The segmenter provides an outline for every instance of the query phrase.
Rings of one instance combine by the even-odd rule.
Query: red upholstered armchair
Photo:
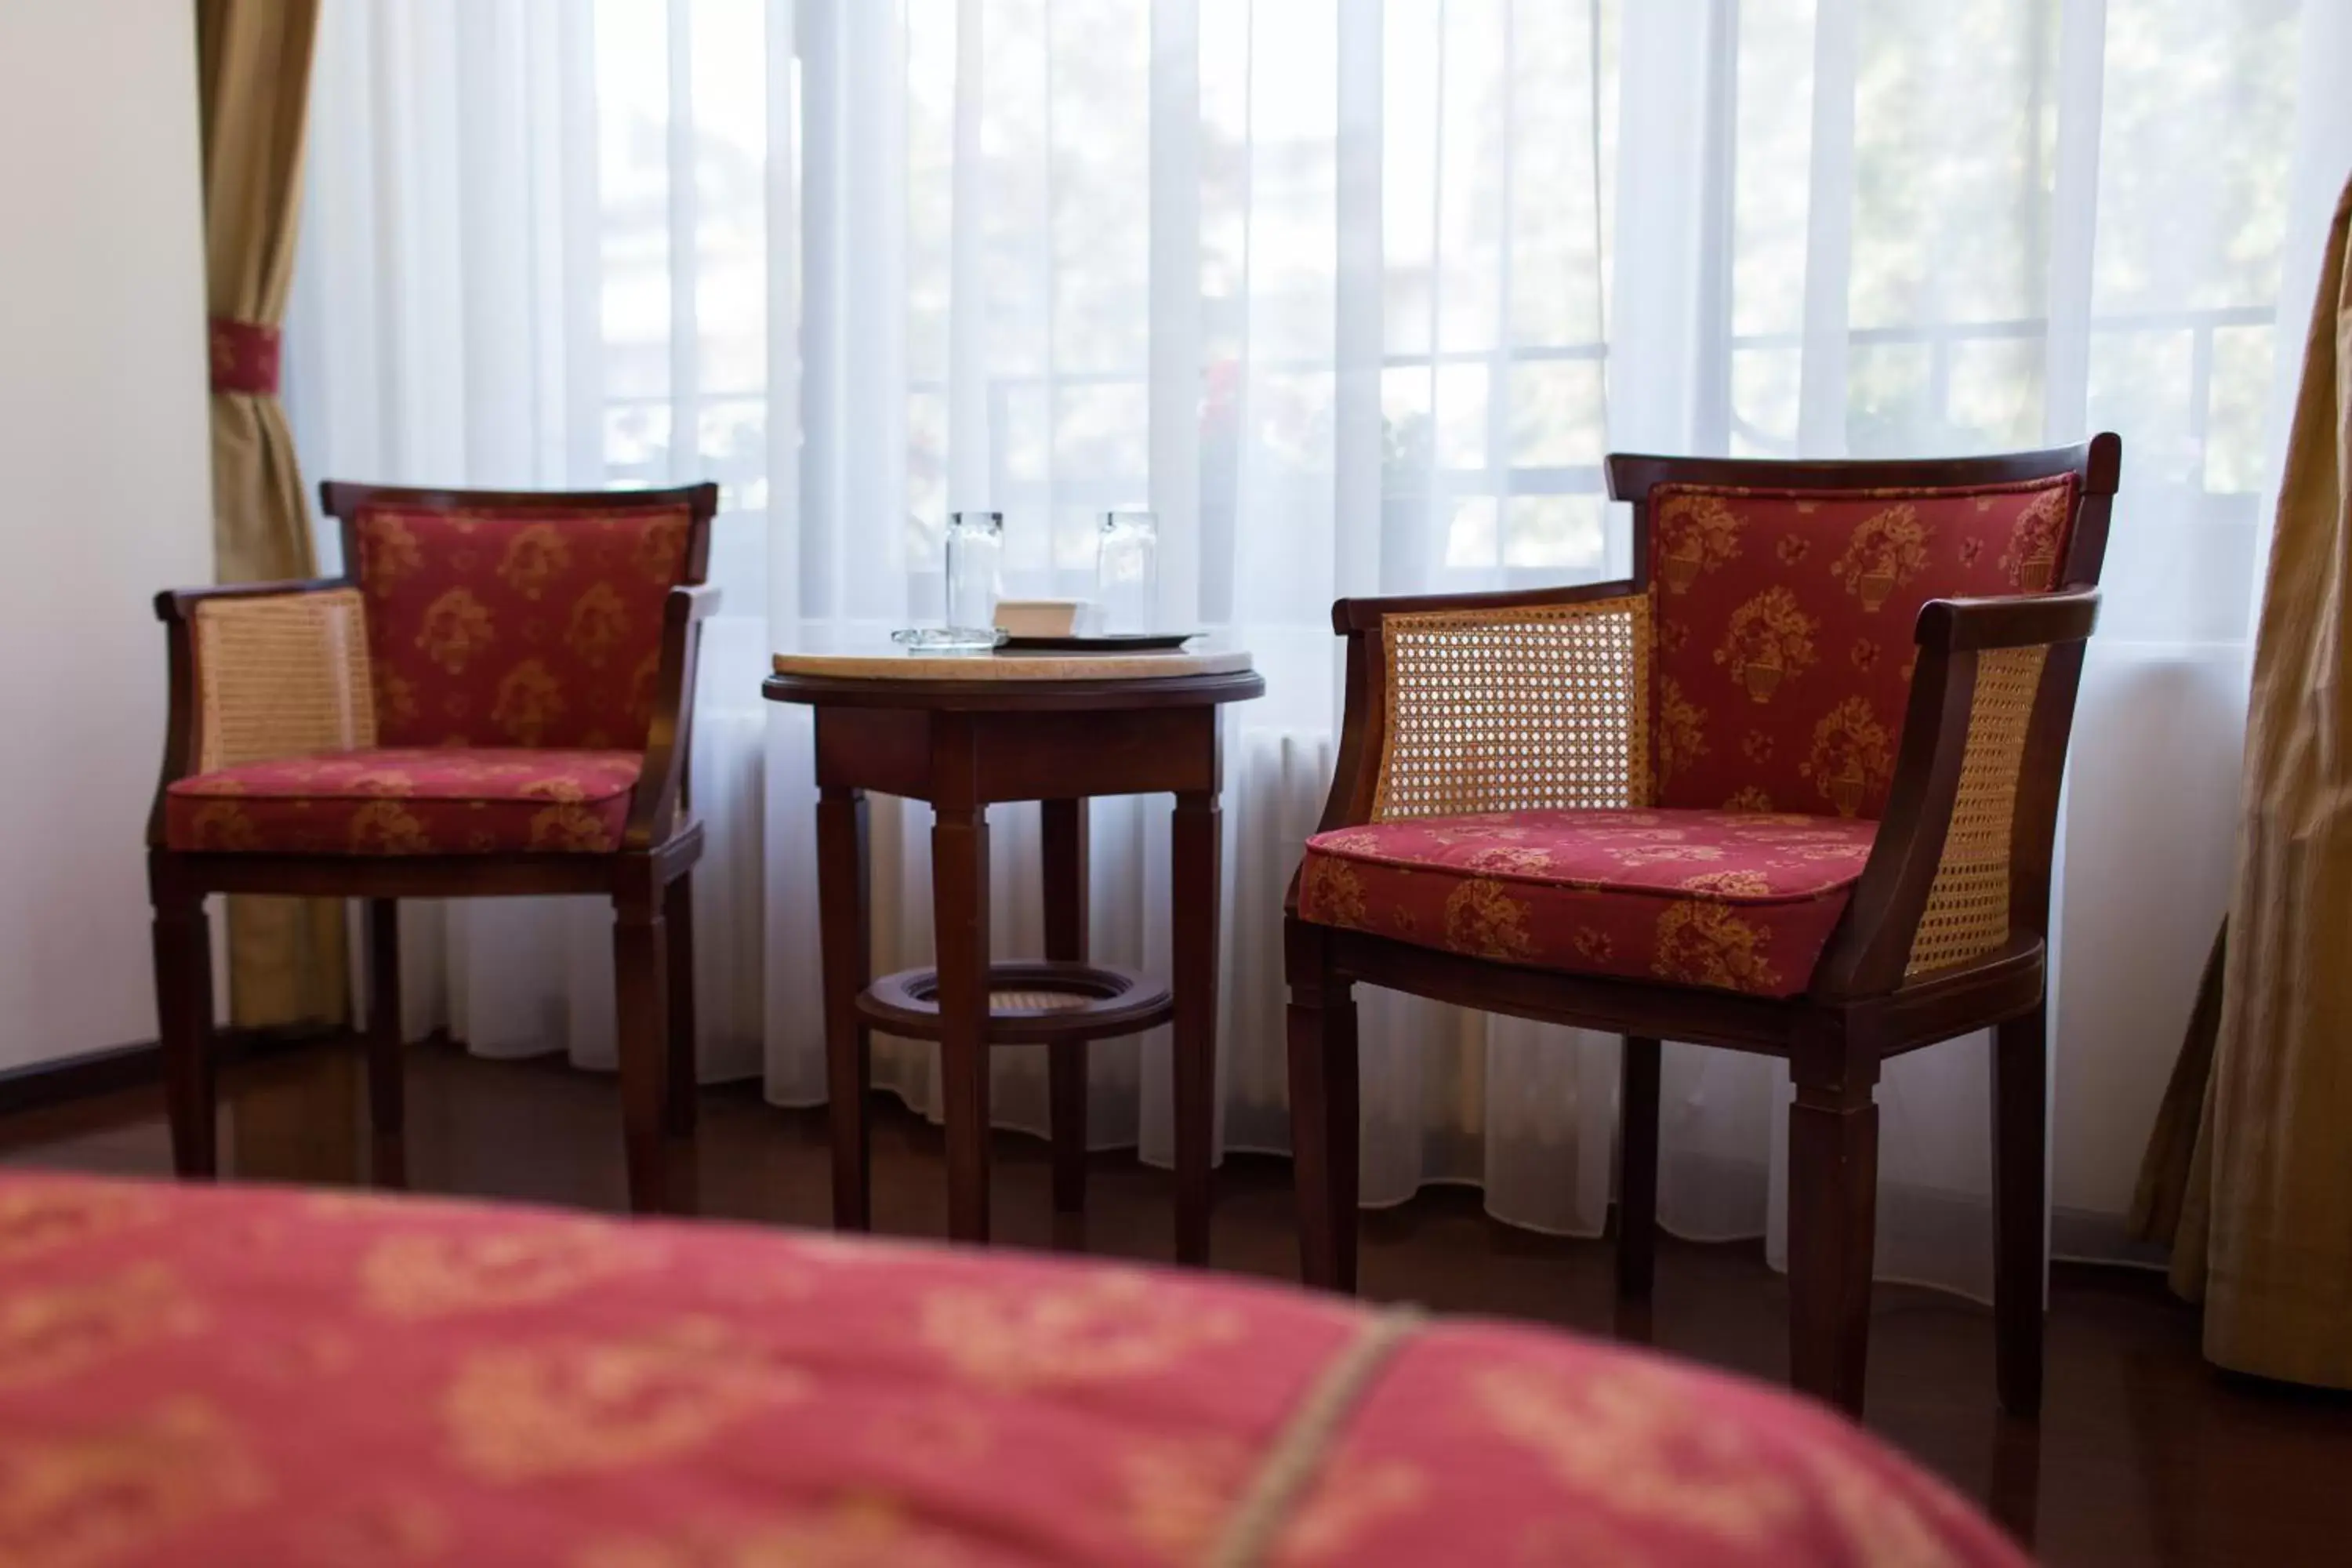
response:
[[[1636,575],[1625,582],[1526,592],[1339,602],[1333,622],[1347,640],[1346,711],[1334,789],[1293,886],[1286,926],[1290,1079],[1305,1278],[1342,1290],[1354,1288],[1358,1110],[1354,982],[1626,1036],[1620,1142],[1619,1292],[1643,1300],[1653,1282],[1661,1037],[1782,1057],[1791,1064],[1789,1219],[1793,1382],[1853,1412],[1863,1404],[1874,1235],[1877,1080],[1885,1058],[1993,1026],[1998,1382],[2003,1404],[2022,1415],[2039,1407],[2044,1249],[2045,950],[2053,837],[2063,759],[2120,461],[2114,436],[2077,448],[1954,461],[1821,464],[1611,457],[1611,494],[1632,503]]]
[[[396,900],[595,892],[614,900],[619,1056],[631,1204],[641,1210],[665,1207],[666,1136],[691,1132],[694,1047],[689,869],[702,852],[701,828],[686,814],[691,702],[702,619],[717,603],[705,579],[717,488],[563,493],[427,490],[327,483],[322,509],[341,522],[346,577],[163,593],[156,605],[170,637],[171,709],[163,773],[149,828],[158,999],[175,1163],[184,1176],[215,1171],[206,894],[276,894],[366,899],[371,1003],[366,1032],[377,1180],[399,1184],[403,1113]]]

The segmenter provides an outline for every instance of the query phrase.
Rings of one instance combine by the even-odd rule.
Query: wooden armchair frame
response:
[[[369,1003],[364,1032],[375,1181],[405,1184],[397,903],[398,900],[597,893],[614,900],[619,1060],[630,1205],[642,1212],[670,1206],[667,1140],[690,1136],[694,1126],[695,1037],[690,869],[703,851],[702,829],[688,813],[692,706],[703,622],[717,607],[718,589],[705,585],[718,489],[712,483],[659,490],[519,491],[388,487],[328,481],[320,487],[322,510],[341,522],[346,574],[331,578],[163,591],[154,601],[169,641],[170,693],[164,762],[148,830],[158,1010],[175,1168],[184,1177],[212,1176],[216,1169],[210,949],[205,900],[213,893],[364,899]],[[519,513],[681,505],[689,516],[683,580],[667,597],[645,757],[618,848],[608,853],[501,853],[385,856],[173,850],[165,840],[165,795],[172,784],[198,772],[203,714],[194,622],[199,605],[224,601],[283,599],[357,589],[357,519],[363,509],[385,504],[437,510],[468,508]]]
[[[1355,1286],[1359,1109],[1354,984],[1360,981],[1496,1013],[1618,1032],[1626,1037],[1620,1134],[1618,1289],[1622,1299],[1646,1300],[1654,1280],[1661,1038],[1780,1057],[1790,1062],[1789,1215],[1792,1383],[1857,1415],[1864,1396],[1875,1209],[1878,1078],[1885,1058],[1984,1028],[1996,1029],[1991,1103],[1995,1171],[1997,1379],[2001,1404],[2019,1415],[2038,1411],[2042,1373],[2046,1095],[2045,969],[2052,851],[2064,757],[2120,466],[2119,441],[2106,434],[2077,447],[1940,461],[1798,463],[1612,455],[1607,468],[1611,496],[1633,503],[1634,575],[1628,581],[1517,592],[1343,600],[1333,606],[1334,630],[1346,638],[1345,713],[1333,785],[1318,832],[1370,822],[1387,741],[1383,623],[1395,615],[1556,606],[1648,594],[1651,489],[1664,483],[1811,489],[1947,489],[2076,476],[2076,515],[2054,593],[1927,603],[1916,623],[1917,655],[1888,803],[1860,879],[1804,994],[1783,999],[1512,966],[1302,921],[1295,877],[1285,913],[1288,1054],[1303,1271],[1307,1283],[1350,1291]],[[2008,941],[1963,963],[1906,973],[1959,796],[1980,669],[2000,650],[2044,649],[2025,728],[2011,825]]]

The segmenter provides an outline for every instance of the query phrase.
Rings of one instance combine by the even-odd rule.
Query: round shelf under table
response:
[[[1174,1010],[1168,984],[1133,971],[1074,962],[1024,961],[992,963],[989,981],[991,1012],[985,1037],[991,1044],[1044,1043],[1131,1034],[1168,1022]],[[901,971],[876,980],[857,998],[857,1010],[864,1022],[892,1034],[935,1040],[941,1033],[935,968]]]

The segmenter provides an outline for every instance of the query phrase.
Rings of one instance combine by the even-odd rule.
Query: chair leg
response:
[[[152,931],[159,1034],[165,1071],[167,1105],[175,1173],[184,1178],[210,1178],[216,1175],[216,1097],[211,1050],[212,1021],[211,960],[208,922],[201,897],[157,897],[153,910]]]
[[[2000,1025],[1996,1035],[1991,1089],[1995,1181],[1995,1301],[1997,1386],[2001,1405],[2012,1415],[2029,1419],[2038,1416],[2042,1391],[2046,1254],[2045,1215],[2047,1085],[2045,1009],[2038,1005],[2032,1012]]]
[[[1084,962],[1087,950],[1088,900],[1087,803],[1083,798],[1041,802],[1045,957],[1053,961]],[[1057,1213],[1078,1214],[1084,1210],[1087,1152],[1088,1041],[1051,1043],[1048,1058],[1053,1203]]]
[[[1790,1286],[1791,1303],[1791,1382],[1798,1389],[1826,1401],[1859,1419],[1864,1408],[1874,1232],[1878,1128],[1874,1062],[1866,1072],[1834,1071],[1813,1082],[1801,1070],[1790,1115],[1788,1213]]]
[[[373,1138],[371,1178],[373,1185],[390,1188],[405,1187],[404,1047],[401,1021],[401,984],[397,901],[390,899],[367,900],[365,911],[369,1001],[365,1042],[370,1115]]]
[[[1357,1020],[1350,982],[1331,971],[1324,931],[1292,916],[1286,919],[1286,977],[1290,990],[1286,1021],[1292,1131],[1302,1279],[1307,1285],[1351,1294],[1356,1289],[1359,1103]]]
[[[667,980],[668,1072],[667,1131],[673,1137],[690,1138],[695,1134],[698,1108],[698,1069],[694,966],[692,878],[690,872],[675,879],[664,892],[664,912],[667,930]]]
[[[1654,1291],[1660,1118],[1661,1044],[1656,1038],[1627,1036],[1623,1040],[1619,1137],[1619,1231],[1616,1262],[1617,1292],[1621,1299],[1646,1300]]]
[[[666,980],[667,931],[663,905],[648,866],[624,867],[616,897],[614,949],[617,1000],[617,1047],[629,1203],[634,1213],[661,1213],[668,1196],[667,1138],[669,1058],[666,1037],[669,1005]]]

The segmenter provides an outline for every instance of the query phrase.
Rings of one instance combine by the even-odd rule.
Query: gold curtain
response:
[[[2313,1384],[2352,1388],[2352,1183],[2345,1180],[2352,1138],[2352,331],[2351,184],[2335,212],[2288,448],[2255,653],[2240,835],[2212,1064],[2178,1215],[2173,1269],[2175,1288],[2205,1302],[2204,1352],[2210,1361],[2239,1371]],[[2169,1216],[2162,1194],[2151,1193],[2147,1216],[2158,1226]],[[2152,1171],[2167,1163],[2162,1137],[2149,1153]]]
[[[216,576],[224,583],[314,576],[317,560],[290,434],[278,395],[278,336],[292,278],[310,75],[319,0],[196,0],[208,304],[212,349],[211,429]],[[241,1026],[341,1020],[349,1011],[342,905],[330,900],[236,899],[228,906],[231,1016]]]

